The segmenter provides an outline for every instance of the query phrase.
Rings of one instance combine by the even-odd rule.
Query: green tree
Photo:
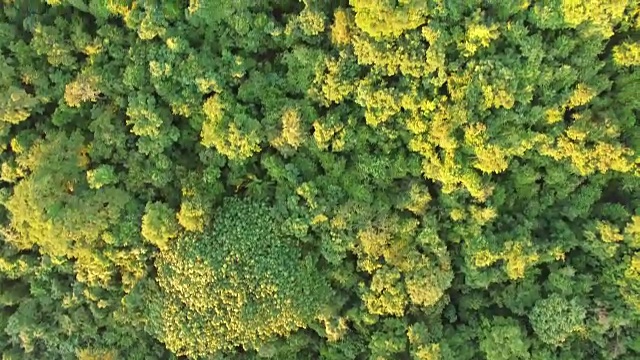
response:
[[[529,347],[530,345],[526,337],[526,333],[522,328],[518,321],[513,319],[507,318],[497,317],[492,321],[487,323],[480,340],[480,348],[485,354],[487,360],[525,359],[530,359]]]
[[[586,316],[586,311],[575,301],[569,301],[556,294],[554,294],[547,298],[537,301],[529,316],[530,322],[537,336],[544,342],[553,345],[560,345],[573,333],[578,330],[582,326]]]
[[[230,350],[238,345],[253,350],[277,335],[286,335],[301,327],[305,327],[318,316],[331,296],[331,291],[309,258],[303,258],[299,250],[291,240],[281,237],[270,209],[263,204],[229,197],[217,211],[211,227],[202,234],[184,234],[159,256],[156,262],[158,273],[158,294],[152,295],[157,301],[150,307],[153,311],[150,325],[155,335],[174,352],[194,357],[210,355],[222,350]]]
[[[152,203],[148,203],[145,208],[145,213],[142,219],[141,235],[152,244],[156,246],[161,250],[167,250],[170,241],[179,235],[179,227],[173,210],[166,204],[159,202],[154,202]]]

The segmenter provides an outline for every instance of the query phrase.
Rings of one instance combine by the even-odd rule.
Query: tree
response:
[[[303,258],[298,248],[288,239],[281,237],[270,209],[265,205],[246,199],[228,198],[217,211],[211,227],[201,234],[189,233],[183,235],[160,254],[156,262],[158,289],[152,309],[150,325],[154,333],[173,352],[194,357],[210,355],[222,350],[230,350],[238,345],[254,350],[275,336],[288,334],[301,327],[305,327],[317,317],[332,295],[326,282],[316,270],[311,258]]]
[[[356,24],[368,34],[374,38],[391,37],[397,37],[407,30],[412,30],[426,22],[427,8],[425,2],[415,1],[403,1],[397,6],[392,6],[387,2],[370,2],[358,0],[349,1],[356,13],[355,20]]]
[[[559,345],[566,341],[569,336],[580,328],[586,316],[586,311],[575,300],[569,301],[556,294],[554,294],[547,298],[537,301],[529,316],[530,322],[536,334],[543,342],[553,345]]]
[[[98,189],[103,187],[103,186],[112,184],[117,182],[117,177],[115,173],[114,167],[109,165],[102,165],[95,169],[87,171],[87,181],[92,189]]]
[[[0,0],[0,353],[3,359],[133,358],[270,359],[635,359],[640,357],[640,141],[639,0],[455,1],[427,0],[136,0]]]
[[[71,107],[77,107],[81,105],[81,103],[89,101],[96,102],[100,91],[98,88],[98,78],[95,76],[85,74],[80,76],[72,82],[66,85],[65,89],[64,98],[65,102]]]
[[[39,102],[25,91],[26,90],[11,87],[6,91],[5,91],[0,99],[0,119],[6,123],[17,124],[27,119],[30,115],[31,111]]]
[[[530,345],[526,338],[526,334],[517,320],[506,318],[498,317],[487,323],[480,341],[480,348],[485,354],[487,360],[526,359],[530,359],[530,354],[528,349]]]
[[[17,164],[29,174],[17,183],[5,206],[11,215],[11,227],[17,234],[14,245],[27,250],[36,244],[42,253],[54,256],[73,256],[73,247],[93,243],[99,239],[101,233],[107,230],[119,220],[124,206],[129,200],[129,196],[125,191],[112,187],[98,191],[89,188],[84,172],[89,164],[84,148],[84,139],[78,132],[68,136],[62,132],[51,133],[46,139],[38,140],[25,152],[18,157]]]
[[[165,204],[160,202],[154,202],[152,203],[148,203],[145,208],[145,213],[142,219],[142,223],[141,234],[145,239],[156,246],[161,250],[166,250],[168,247],[169,241],[175,238],[179,235],[179,227],[176,219],[175,214],[171,208]]]
[[[255,153],[260,151],[260,145],[261,139],[259,132],[261,127],[259,122],[245,112],[241,106],[227,105],[219,96],[213,96],[206,100],[203,106],[203,111],[206,118],[202,128],[202,145],[209,147],[214,146],[218,151],[231,159],[246,159]]]

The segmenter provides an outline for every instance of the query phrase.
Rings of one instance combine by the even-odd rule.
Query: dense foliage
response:
[[[228,200],[217,214],[211,232],[205,235],[188,235],[175,242],[175,246],[164,250],[156,260],[157,282],[163,291],[149,294],[149,307],[153,310],[149,318],[153,320],[152,327],[170,350],[195,356],[213,354],[220,350],[227,350],[236,346],[255,347],[277,335],[286,335],[290,332],[306,325],[319,315],[321,306],[330,301],[331,290],[326,282],[315,270],[312,264],[301,262],[299,252],[294,244],[287,244],[280,235],[275,221],[265,206],[233,200]]]
[[[454,0],[0,0],[0,351],[3,359],[300,359],[359,360],[639,359],[640,351],[640,0]]]

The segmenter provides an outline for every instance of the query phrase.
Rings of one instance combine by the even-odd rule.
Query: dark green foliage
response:
[[[3,359],[193,359],[486,359],[636,359],[640,357],[640,40],[639,0],[461,1],[409,0],[0,0],[0,353]]]

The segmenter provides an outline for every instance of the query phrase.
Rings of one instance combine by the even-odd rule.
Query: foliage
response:
[[[257,359],[636,359],[640,357],[640,201],[640,3],[636,0],[463,1],[383,0],[320,1],[316,0],[2,0],[0,7],[0,353],[3,359]]]
[[[553,344],[559,344],[565,341],[568,336],[573,332],[577,331],[582,324],[586,315],[585,310],[578,305],[575,301],[568,301],[561,297],[555,294],[548,298],[540,300],[536,303],[529,315],[532,327],[540,339],[546,343]]]
[[[213,354],[221,350],[230,350],[240,345],[248,349],[260,347],[264,342],[277,335],[286,335],[300,327],[304,327],[316,317],[331,295],[331,289],[313,268],[313,263],[302,258],[299,250],[279,234],[278,229],[269,209],[262,204],[232,198],[226,200],[216,214],[212,226],[201,235],[188,234],[176,241],[176,245],[162,252],[156,261],[160,294],[153,296],[159,300],[159,315],[150,315],[159,337],[173,352],[195,357]]]
[[[174,214],[169,206],[159,202],[155,202],[153,203],[148,203],[145,209],[145,213],[142,218],[141,234],[146,240],[155,245],[161,250],[166,249],[170,240],[178,236],[179,230],[178,224]]]

